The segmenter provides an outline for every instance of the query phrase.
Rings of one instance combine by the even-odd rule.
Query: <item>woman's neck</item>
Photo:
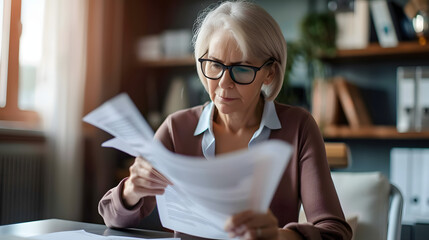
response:
[[[214,115],[214,122],[218,127],[222,127],[225,131],[233,133],[238,133],[243,130],[254,128],[258,128],[261,122],[264,105],[264,98],[261,96],[256,103],[252,105],[247,109],[243,109],[243,111],[226,114],[220,113],[216,108]]]

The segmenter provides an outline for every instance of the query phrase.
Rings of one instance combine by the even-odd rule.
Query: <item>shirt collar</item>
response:
[[[196,128],[194,132],[194,136],[196,136],[206,131],[206,130],[210,130],[212,127],[212,122],[214,110],[214,106],[213,102],[211,102],[206,106],[205,106],[202,112],[200,117]]]
[[[261,121],[260,128],[264,127],[264,126],[272,130],[275,129],[280,129],[281,125],[280,121],[276,112],[275,106],[273,101],[265,101],[263,113]],[[203,110],[194,133],[194,137],[208,130],[212,133],[213,132],[212,128],[212,124],[214,109],[214,105],[211,101]]]

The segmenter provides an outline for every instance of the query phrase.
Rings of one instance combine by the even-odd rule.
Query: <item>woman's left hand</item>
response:
[[[229,233],[230,237],[239,237],[243,239],[278,239],[279,233],[278,222],[275,216],[274,216],[270,210],[266,213],[256,213],[252,211],[246,211],[239,213],[232,216],[228,219],[225,226],[225,230]]]

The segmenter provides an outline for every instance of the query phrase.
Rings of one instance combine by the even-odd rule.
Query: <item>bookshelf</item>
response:
[[[396,126],[368,126],[357,128],[352,128],[348,126],[328,126],[324,128],[322,132],[324,137],[327,139],[380,139],[396,139],[400,140],[415,139],[429,139],[429,131],[421,132],[411,132],[401,133],[396,130]],[[389,48],[383,48],[377,43],[370,44],[367,48],[363,49],[343,50],[338,51],[335,57],[329,58],[324,58],[324,60],[335,60],[350,59],[359,60],[360,58],[364,58],[398,56],[404,56],[417,55],[426,56],[429,52],[429,45],[423,46],[420,45],[416,42],[402,42],[397,47]],[[194,57],[190,55],[191,56],[180,58],[166,58],[154,60],[141,60],[137,62],[140,66],[152,69],[159,69],[159,70],[178,67],[192,67],[195,63]]]
[[[372,139],[383,139],[412,140],[425,139],[429,139],[429,131],[419,132],[399,132],[396,130],[396,126],[371,126],[356,128],[351,128],[348,126],[328,126],[322,129],[322,133],[326,139],[335,138],[363,139],[371,138]]]
[[[195,65],[195,61],[194,57],[191,55],[186,57],[180,58],[164,58],[153,60],[139,60],[139,65],[143,67],[154,68],[158,68],[179,67],[183,67],[190,66],[188,67]]]
[[[397,47],[385,48],[381,47],[378,43],[372,43],[363,49],[338,50],[335,56],[331,57],[322,57],[323,61],[329,64],[341,75],[348,75],[355,79],[354,84],[362,83],[367,89],[373,86],[380,87],[379,81],[384,81],[383,88],[396,89],[396,68],[399,66],[427,65],[429,60],[429,45],[421,45],[416,41],[414,42],[400,42]],[[325,139],[369,139],[419,141],[429,139],[429,131],[417,132],[398,132],[393,122],[384,123],[379,121],[379,124],[365,126],[353,127],[346,125],[328,125],[322,128],[322,133]],[[375,111],[383,111],[386,109],[381,109],[379,104]],[[392,90],[390,94],[396,94]]]
[[[417,42],[403,42],[399,43],[397,47],[385,48],[381,47],[378,43],[373,43],[369,44],[366,48],[362,49],[338,50],[335,56],[331,57],[322,57],[322,59],[326,61],[335,60],[354,59],[375,57],[379,57],[381,58],[385,57],[398,56],[396,57],[405,56],[416,56],[427,57],[429,53],[429,44],[422,46]]]

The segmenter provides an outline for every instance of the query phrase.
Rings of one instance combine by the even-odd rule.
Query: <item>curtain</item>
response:
[[[83,158],[82,149],[82,119],[86,64],[87,24],[88,0],[45,0],[45,11],[42,56],[41,64],[38,72],[36,96],[36,106],[43,120],[43,125],[48,144],[49,159],[46,170],[46,188],[45,203],[46,217],[51,217],[74,220],[80,220],[82,211]]]

